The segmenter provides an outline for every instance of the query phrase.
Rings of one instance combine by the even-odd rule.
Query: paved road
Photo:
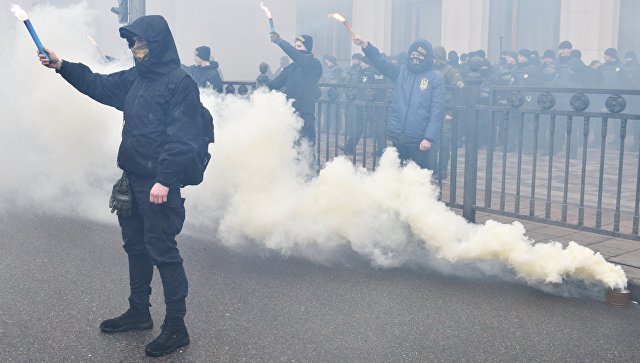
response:
[[[640,309],[636,306],[619,310],[594,301],[561,298],[522,286],[488,281],[470,281],[424,272],[400,270],[382,271],[370,268],[353,257],[344,258],[349,264],[328,268],[291,258],[234,254],[213,243],[184,235],[180,241],[190,280],[189,314],[186,318],[193,344],[171,357],[171,361],[331,361],[366,362],[437,361],[639,361],[638,344],[640,340]],[[152,312],[156,326],[153,331],[107,335],[101,334],[97,327],[101,319],[121,313],[127,296],[126,267],[117,226],[51,216],[2,216],[0,222],[0,362],[42,361],[145,361],[143,346],[158,333],[163,314],[160,289],[155,280]]]

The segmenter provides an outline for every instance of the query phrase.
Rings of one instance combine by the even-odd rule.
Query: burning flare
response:
[[[264,12],[269,21],[270,30],[271,32],[275,32],[275,29],[274,24],[270,10],[265,6],[263,1],[261,1],[260,4],[260,6]]]
[[[346,21],[346,20],[343,16],[338,13],[333,13],[328,15],[331,17],[338,21],[338,22],[345,23]]]
[[[263,1],[261,1],[260,4],[260,6],[264,12],[267,18],[271,19],[272,17],[270,10],[265,6]]]
[[[358,37],[358,36],[352,29],[346,18],[341,15],[338,13],[333,13],[328,15],[328,17],[332,18],[337,21],[343,24],[343,25],[350,33],[353,39],[359,38]]]
[[[14,15],[17,18],[21,21],[25,21],[29,19],[28,16],[28,15],[19,5],[15,4],[11,4],[11,11]]]
[[[23,21],[31,36],[40,54],[45,55],[46,59],[50,61],[49,55],[47,55],[35,30],[29,19],[28,14],[20,6],[15,4],[11,4],[11,10],[14,15],[18,20]]]

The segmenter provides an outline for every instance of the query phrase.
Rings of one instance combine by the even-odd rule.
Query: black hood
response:
[[[433,65],[434,59],[432,44],[428,41],[424,39],[418,39],[412,43],[408,50],[407,59],[408,63],[407,64],[409,69],[414,73],[418,73],[432,69]],[[413,51],[417,51],[425,55],[425,61],[417,65],[412,64],[411,56],[411,52],[415,52]]]
[[[148,56],[142,61],[136,61],[136,67],[141,75],[151,78],[157,78],[174,71],[180,67],[180,61],[175,42],[167,22],[162,16],[156,15],[139,17],[132,23],[120,28],[120,36],[128,41],[130,49],[133,45],[133,37],[137,36],[145,39],[150,50]]]

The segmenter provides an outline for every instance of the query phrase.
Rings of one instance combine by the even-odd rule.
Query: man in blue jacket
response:
[[[431,169],[429,161],[429,152],[433,144],[438,138],[440,134],[444,117],[446,90],[442,76],[433,69],[432,44],[424,39],[417,39],[409,48],[407,64],[395,64],[385,59],[378,49],[367,41],[357,36],[353,41],[355,45],[360,46],[365,54],[382,74],[394,82],[394,87],[386,131],[388,138],[398,150],[401,161],[412,160],[422,168]]]

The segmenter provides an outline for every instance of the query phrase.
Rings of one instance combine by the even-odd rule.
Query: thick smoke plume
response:
[[[514,270],[519,277],[531,283],[562,283],[566,278],[599,282],[610,288],[623,288],[626,284],[626,278],[621,268],[609,263],[600,255],[587,248],[572,242],[565,249],[561,243],[537,243],[527,238],[522,223],[504,224],[489,220],[485,225],[470,224],[437,200],[437,189],[430,181],[430,172],[419,168],[413,163],[401,167],[396,150],[387,148],[375,173],[355,167],[345,158],[338,158],[326,165],[316,178],[309,179],[309,158],[301,157],[292,146],[300,120],[292,116],[292,110],[281,94],[257,92],[248,99],[233,97],[203,97],[217,120],[218,140],[213,149],[214,161],[207,175],[207,184],[192,193],[197,201],[196,224],[212,226],[223,243],[230,246],[248,246],[260,244],[285,254],[301,254],[313,260],[315,254],[322,256],[346,246],[371,261],[373,265],[386,268],[418,263],[415,259],[417,246],[446,261],[471,263],[497,261]]]
[[[247,98],[202,93],[203,102],[212,112],[216,121],[216,142],[211,149],[213,157],[203,185],[184,190],[188,199],[187,224],[211,238],[235,249],[266,249],[325,263],[346,249],[355,252],[380,268],[430,266],[453,273],[465,266],[474,266],[485,274],[503,277],[508,275],[551,291],[568,280],[602,284],[609,288],[624,288],[628,280],[621,268],[605,261],[601,255],[572,242],[565,248],[559,243],[536,243],[528,238],[521,223],[503,224],[491,221],[483,225],[470,224],[437,200],[437,188],[430,183],[430,173],[412,164],[401,166],[394,148],[386,150],[375,173],[355,167],[344,157],[328,163],[315,177],[310,148],[295,142],[301,123],[282,94],[259,91]],[[2,122],[0,163],[5,171],[0,183],[4,209],[20,207],[24,210],[80,216],[113,221],[106,206],[111,185],[118,176],[115,161],[122,117],[120,113],[92,101],[77,92],[52,71],[39,66],[32,46],[17,21],[14,27],[9,27],[10,51],[0,57],[0,67],[8,77],[7,86],[0,90],[5,106],[0,111]],[[107,70],[98,64],[99,56],[84,37],[89,34],[92,14],[81,4],[68,8],[40,7],[29,11],[47,45],[65,59],[84,62],[97,71],[106,73],[128,67],[124,63]],[[74,23],[73,33],[58,25]]]

